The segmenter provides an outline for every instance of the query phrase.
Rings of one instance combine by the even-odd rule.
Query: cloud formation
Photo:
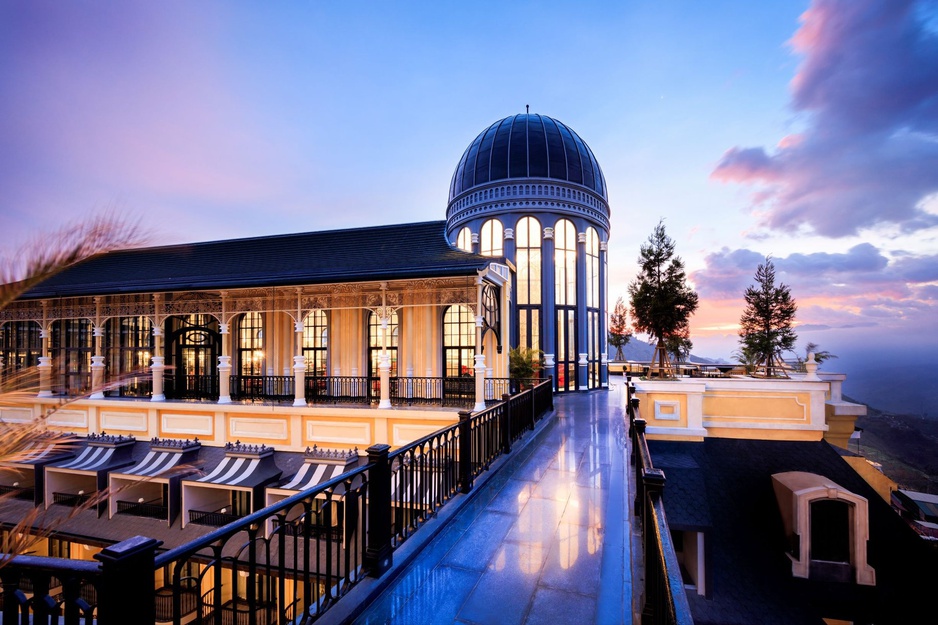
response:
[[[761,216],[761,226],[784,232],[812,231],[825,237],[845,237],[881,225],[892,225],[907,233],[938,225],[938,214],[925,208],[926,199],[938,191],[938,35],[926,23],[927,12],[936,10],[929,0],[815,0],[801,18],[801,26],[789,43],[804,58],[791,83],[791,107],[807,125],[800,133],[784,137],[771,152],[761,147],[734,147],[726,152],[711,175],[714,180],[753,185],[752,210]]]
[[[773,257],[777,282],[788,285],[799,306],[798,316],[799,328],[808,331],[832,329],[881,328],[916,328],[917,332],[930,333],[938,330],[938,254],[913,255],[907,252],[888,252],[863,242],[842,253],[819,252],[808,254],[795,253],[784,257]],[[743,296],[746,288],[753,283],[756,266],[764,261],[764,257],[751,250],[724,248],[705,257],[705,268],[692,273],[690,278],[702,299],[701,310],[711,308],[729,312],[736,309],[740,315],[744,307]]]

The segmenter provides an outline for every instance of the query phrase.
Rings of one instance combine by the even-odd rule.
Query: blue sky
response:
[[[938,365],[938,67],[938,2],[923,0],[521,2],[220,3],[208,2],[52,2],[11,0],[0,4],[0,225],[4,250],[60,224],[112,209],[139,218],[154,244],[443,219],[451,174],[467,144],[492,122],[525,109],[555,117],[575,129],[594,151],[607,179],[612,215],[610,294],[626,296],[640,245],[663,217],[702,300],[692,328],[696,354],[731,358],[744,289],[767,254],[799,302],[800,346],[811,340],[841,356],[835,369],[883,358]]]

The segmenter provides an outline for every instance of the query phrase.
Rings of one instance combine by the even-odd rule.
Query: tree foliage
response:
[[[766,376],[771,377],[778,372],[777,364],[783,352],[792,350],[797,337],[793,327],[797,306],[787,285],[775,282],[775,268],[770,258],[766,257],[765,262],[758,266],[754,277],[756,284],[749,286],[745,293],[746,307],[740,319],[739,341],[743,352],[749,354],[756,363],[764,366]]]
[[[613,311],[610,317],[610,325],[608,333],[608,343],[612,346],[616,348],[615,360],[620,361],[624,360],[623,348],[632,339],[632,334],[629,330],[627,315],[627,309],[621,296],[618,297]]]
[[[524,346],[520,346],[509,350],[509,377],[513,379],[520,379],[525,380],[538,378],[542,367],[541,356],[541,352],[536,349]]]
[[[820,364],[827,360],[839,358],[837,356],[826,350],[818,350],[819,345],[810,341],[805,347],[805,361],[807,361],[811,353],[815,354],[815,363]]]
[[[638,261],[641,268],[640,274],[629,286],[633,324],[634,330],[650,335],[657,344],[656,349],[661,354],[668,350],[668,343],[689,353],[692,346],[689,336],[689,319],[698,307],[698,294],[687,285],[684,263],[680,257],[675,255],[675,244],[667,234],[663,222],[660,221],[647,241],[641,248]]]

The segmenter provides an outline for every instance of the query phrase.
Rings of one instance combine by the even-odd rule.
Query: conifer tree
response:
[[[739,341],[743,352],[750,354],[757,363],[765,366],[765,374],[768,378],[776,375],[782,352],[791,351],[797,338],[793,325],[797,306],[787,285],[775,282],[775,268],[770,258],[766,256],[765,263],[758,265],[755,275],[755,285],[750,285],[745,292],[746,307],[740,319]]]
[[[656,369],[663,375],[670,372],[670,362],[667,355],[669,340],[672,345],[678,344],[689,353],[692,344],[689,338],[689,319],[698,307],[698,295],[686,283],[686,275],[682,259],[675,255],[675,244],[667,234],[663,222],[660,221],[647,241],[641,248],[638,261],[641,267],[640,275],[629,285],[633,322],[636,331],[649,334],[656,343],[655,363],[652,364],[652,370]]]
[[[616,349],[615,361],[620,361],[625,360],[623,352],[623,347],[628,344],[632,336],[628,328],[627,309],[621,296],[617,300],[613,311],[610,317],[610,324],[608,334],[608,343]]]

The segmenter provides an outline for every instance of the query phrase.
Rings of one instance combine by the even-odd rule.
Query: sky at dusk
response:
[[[0,7],[0,245],[4,251],[58,226],[112,210],[140,220],[153,245],[443,219],[452,172],[468,144],[494,121],[530,108],[568,124],[591,146],[606,176],[611,211],[609,299],[626,295],[641,244],[663,218],[702,302],[691,326],[696,355],[732,359],[745,288],[767,255],[798,302],[799,354],[810,340],[840,357],[824,368],[855,374],[855,393],[869,392],[886,366],[917,374],[931,370],[930,385],[912,391],[911,408],[938,412],[938,292],[938,0],[665,1],[478,2],[58,2],[7,0]]]

